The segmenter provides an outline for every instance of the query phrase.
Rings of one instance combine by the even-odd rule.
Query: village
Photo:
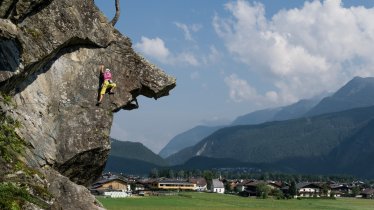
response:
[[[119,174],[106,173],[102,175],[99,181],[95,182],[89,189],[93,195],[114,198],[121,198],[139,196],[162,196],[175,195],[179,192],[183,191],[228,194],[232,194],[245,197],[250,197],[265,198],[272,197],[277,199],[304,198],[324,198],[333,199],[339,197],[352,197],[366,199],[374,199],[374,186],[361,181],[354,181],[347,183],[341,183],[333,181],[323,182],[301,182],[297,183],[293,181],[289,183],[281,181],[246,179],[231,179],[219,178],[208,180],[202,177],[193,177],[185,179],[155,178],[150,178],[130,177]]]

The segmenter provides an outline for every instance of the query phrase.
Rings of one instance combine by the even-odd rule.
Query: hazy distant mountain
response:
[[[306,116],[313,116],[321,114],[333,112],[346,110],[354,108],[370,106],[374,105],[374,77],[363,78],[359,77],[356,77],[350,81],[344,86],[337,91],[336,93],[329,97],[324,98],[322,101],[309,111],[306,114]]]
[[[266,109],[252,112],[248,114],[239,117],[233,121],[231,125],[251,125],[260,124],[265,122],[276,121],[295,119],[303,116],[322,100],[321,99],[328,94],[324,93],[311,99],[303,99],[297,102],[287,106],[270,109]]]
[[[293,119],[299,118],[309,111],[312,108],[320,102],[322,97],[316,97],[312,99],[304,99],[297,102],[288,106],[282,107],[274,116],[271,120],[272,121],[277,121]]]
[[[199,165],[212,164],[212,158],[221,158],[221,160],[229,160],[236,159],[242,165],[260,164],[264,167],[282,170],[292,170],[308,172],[309,168],[304,166],[313,165],[312,170],[323,172],[329,171],[325,165],[331,162],[331,169],[344,172],[345,168],[349,166],[348,161],[339,162],[333,154],[332,144],[337,152],[343,150],[348,154],[355,153],[355,151],[347,151],[354,146],[343,147],[349,143],[339,144],[345,139],[349,139],[349,135],[356,135],[355,131],[359,130],[361,125],[352,123],[354,119],[343,118],[341,123],[339,116],[332,121],[323,119],[327,116],[336,116],[332,114],[316,117],[310,117],[324,113],[331,113],[354,108],[374,105],[374,78],[365,78],[355,77],[331,96],[326,97],[322,100],[318,97],[308,100],[302,100],[294,104],[280,108],[261,110],[237,118],[232,125],[249,125],[261,122],[288,120],[287,122],[278,122],[266,123],[256,126],[238,126],[228,127],[218,130],[194,146],[185,149],[167,158],[168,162],[173,165],[181,164],[194,157],[207,155],[208,159],[199,159]],[[298,144],[294,145],[298,139],[306,148],[297,149]],[[351,156],[346,158],[339,156],[339,160],[355,159]],[[370,151],[360,156],[371,157]],[[195,158],[193,162],[189,161],[187,165],[192,165],[197,162]],[[304,133],[313,128],[313,134]],[[296,120],[289,120],[299,118],[303,116],[309,117]],[[353,165],[359,167],[366,162],[358,164]],[[365,170],[367,175],[371,170]],[[261,142],[267,142],[264,146]],[[283,147],[289,147],[289,151]],[[341,170],[336,167],[341,166]]]
[[[258,124],[266,122],[271,121],[278,112],[282,110],[281,109],[280,107],[278,108],[270,109],[266,109],[255,111],[245,115],[237,117],[231,124],[232,125],[251,125]]]
[[[258,110],[242,116],[240,116],[233,121],[230,126],[235,125],[253,125],[271,121],[279,120],[283,120],[294,119],[302,116],[314,106],[318,103],[325,94],[315,97],[312,99],[307,99],[301,100],[295,103],[288,106],[275,108],[271,109]],[[178,135],[169,141],[169,142],[159,153],[160,157],[166,158],[186,148],[194,145],[217,130],[226,126],[197,126]]]
[[[160,166],[163,166],[168,165],[167,164],[164,159],[159,156],[146,147],[143,144],[136,142],[120,141],[118,140],[112,139],[111,144],[111,148],[110,155],[108,156],[112,156],[121,158],[137,160]]]
[[[215,131],[223,127],[224,126],[217,126],[213,127],[205,126],[197,126],[193,128],[180,134],[179,134],[170,140],[168,144],[159,152],[159,155],[164,158],[165,158],[183,149],[194,145],[200,141],[207,136],[211,134]]]
[[[327,114],[308,118],[266,123],[258,125],[246,125],[229,127],[221,129],[209,136],[193,147],[187,148],[176,154],[169,157],[168,161],[174,164],[181,164],[196,156],[203,156],[214,158],[233,159],[242,162],[246,162],[271,166],[276,168],[293,172],[298,172],[331,173],[335,172],[355,174],[356,172],[344,166],[357,167],[356,171],[362,171],[362,176],[374,176],[374,170],[364,167],[369,167],[374,154],[373,146],[374,136],[373,131],[374,107],[366,107],[340,112]]]
[[[259,110],[239,117],[233,121],[231,125],[252,125],[266,122],[275,121],[294,119],[304,116],[315,116],[321,114],[346,110],[356,108],[370,106],[374,105],[374,78],[372,77],[365,78],[355,77],[331,96],[325,97],[327,93],[322,94],[311,99],[304,99],[287,106],[270,109]]]
[[[321,100],[317,96],[316,98],[307,100],[302,100],[298,102],[288,106],[278,108],[270,109],[266,109],[253,112],[239,117],[233,121],[231,125],[247,125],[258,124],[270,121],[279,120],[284,120],[291,119],[299,117],[303,115]],[[160,151],[159,155],[164,158],[166,158],[186,148],[194,145],[217,130],[225,126],[207,127],[209,126],[198,126],[191,129],[176,136]]]

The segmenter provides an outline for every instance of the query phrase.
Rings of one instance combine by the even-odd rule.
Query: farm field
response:
[[[195,193],[182,193],[178,195],[172,196],[119,198],[108,198],[98,197],[98,199],[104,206],[107,210],[172,210],[176,209],[189,210],[239,210],[243,209],[256,210],[289,210],[293,209],[298,210],[374,210],[374,200],[347,198],[339,198],[334,200],[326,199],[306,199],[298,200],[299,199],[284,200],[247,198],[231,195],[223,195],[211,193]]]

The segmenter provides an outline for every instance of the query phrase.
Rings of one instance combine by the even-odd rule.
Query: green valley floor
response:
[[[98,197],[98,200],[103,204],[106,209],[111,210],[180,210],[178,209],[187,210],[239,210],[243,209],[256,210],[337,210],[374,210],[374,199],[364,199],[347,198],[329,199],[297,199],[285,200],[265,199],[247,198],[231,195],[223,195],[211,193],[195,193],[182,193],[178,195],[172,196],[137,197],[125,198],[108,198]]]

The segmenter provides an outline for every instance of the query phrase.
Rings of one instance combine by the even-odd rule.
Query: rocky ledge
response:
[[[130,39],[124,36],[112,26],[95,5],[93,0],[5,0],[0,2],[0,176],[0,197],[3,196],[0,202],[0,209],[13,205],[26,209],[100,209],[101,207],[85,187],[97,179],[103,170],[110,148],[109,134],[113,118],[113,113],[122,109],[137,109],[136,97],[142,95],[156,99],[168,95],[170,90],[175,87],[175,79],[147,61],[133,51]],[[99,63],[111,68],[117,86],[115,95],[105,95],[103,102],[100,106],[96,106],[100,84]]]

